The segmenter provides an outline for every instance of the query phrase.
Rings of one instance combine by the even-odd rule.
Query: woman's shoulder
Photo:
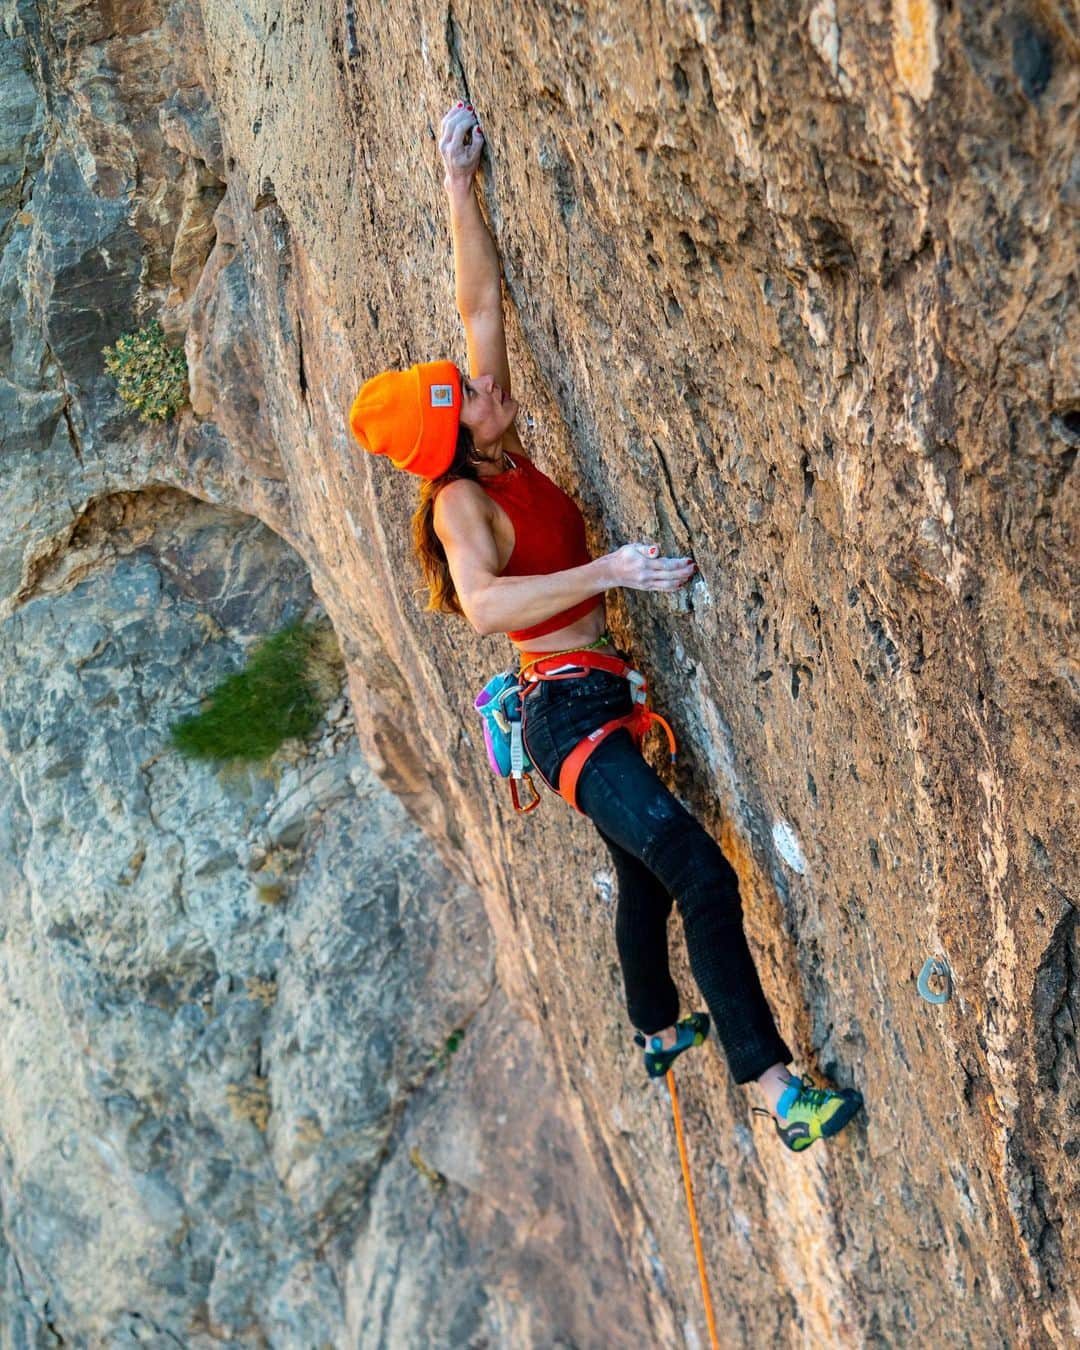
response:
[[[442,523],[465,524],[476,521],[478,515],[489,519],[491,512],[491,500],[478,481],[463,477],[448,480],[437,489],[433,501],[433,522],[437,531]]]
[[[449,478],[435,488],[433,494],[433,501],[436,509],[442,508],[444,510],[452,504],[461,501],[488,501],[487,497],[478,481],[469,477]]]

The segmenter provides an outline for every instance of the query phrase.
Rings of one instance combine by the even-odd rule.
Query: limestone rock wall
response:
[[[165,483],[260,518],[308,565],[340,639],[368,762],[438,845],[448,867],[482,894],[507,1016],[534,1018],[596,1163],[642,1303],[644,1341],[703,1343],[666,1102],[644,1087],[622,1008],[611,928],[611,879],[589,826],[554,801],[516,821],[489,778],[468,707],[472,692],[507,657],[501,641],[424,612],[407,540],[413,486],[350,445],[344,416],[360,379],[387,365],[463,353],[436,147],[437,122],[451,97],[468,94],[488,135],[483,191],[505,269],[514,390],[535,459],[588,510],[594,551],[655,537],[668,552],[692,552],[701,575],[686,595],[612,594],[610,616],[648,674],[683,749],[675,789],[723,840],[744,884],[746,924],[771,1001],[802,1068],[861,1086],[868,1110],[829,1148],[787,1156],[711,1048],[682,1074],[721,1343],[1066,1345],[1080,1336],[1076,1289],[1079,1068],[1074,802],[1079,686],[1072,610],[1080,437],[1075,270],[1077,28],[1074,12],[1048,1],[961,5],[356,5],[352,48],[342,5],[131,6],[123,10],[6,0],[5,68],[16,130],[5,134],[3,595],[18,610],[69,543],[87,502],[106,491]],[[160,310],[189,353],[193,408],[166,430],[131,424],[112,399],[92,352],[126,325],[131,309]],[[416,1334],[405,1305],[364,1323],[393,1280],[366,1248],[356,1266],[368,1297],[352,1326],[386,1342]],[[928,955],[948,958],[953,997],[933,1007],[914,980]],[[543,1344],[550,1329],[515,1323],[515,1343]]]
[[[287,742],[266,765],[229,768],[185,761],[167,747],[165,729],[231,668],[254,638],[299,615],[318,615],[304,563],[256,520],[163,489],[99,498],[61,558],[4,626],[0,735],[3,1032],[0,1042],[0,1206],[6,1243],[0,1270],[0,1344],[104,1344],[328,1346],[383,1343],[386,1326],[445,1325],[508,1343],[537,1323],[581,1343],[617,1309],[631,1326],[650,1319],[628,1280],[618,1237],[533,1027],[508,1035],[513,1016],[494,985],[490,937],[477,893],[450,874],[360,756],[347,698],[334,701],[312,743]],[[560,1237],[564,1228],[590,1234],[577,1278],[568,1281]],[[454,1062],[446,1042],[463,1033],[467,1050]],[[512,1117],[512,1140],[489,1127]],[[432,1267],[448,1273],[434,1284],[419,1275]]]

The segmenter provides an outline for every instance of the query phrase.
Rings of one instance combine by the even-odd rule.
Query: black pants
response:
[[[692,973],[705,1000],[736,1084],[752,1081],[773,1063],[790,1063],[793,1056],[777,1030],[744,936],[737,876],[715,841],[676,799],[642,757],[628,731],[621,730],[608,737],[590,756],[578,781],[577,802],[597,828],[612,857],[618,882],[616,938],[630,1023],[647,1035],[673,1024],[679,1016],[678,994],[669,972],[666,926],[674,897],[682,919]],[[631,711],[632,701],[627,680],[595,669],[584,676],[563,681],[543,681],[524,698],[524,734],[529,755],[549,785],[556,785],[562,761],[580,739],[606,722]]]

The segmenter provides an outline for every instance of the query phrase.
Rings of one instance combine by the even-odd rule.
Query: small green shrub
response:
[[[432,1063],[438,1069],[445,1069],[448,1065],[451,1057],[460,1047],[465,1036],[465,1028],[455,1028],[447,1038],[444,1046],[434,1053],[432,1057]]]
[[[210,695],[200,713],[170,725],[171,744],[182,753],[193,758],[233,760],[262,760],[268,758],[286,738],[307,736],[315,727],[336,691],[326,680],[327,626],[295,621],[260,642],[251,653],[244,669],[227,677]]]
[[[164,420],[174,415],[188,400],[188,375],[184,349],[168,347],[160,321],[155,319],[137,331],[120,335],[113,346],[103,348],[106,371],[116,379],[119,397],[132,408],[139,410],[141,421]]]

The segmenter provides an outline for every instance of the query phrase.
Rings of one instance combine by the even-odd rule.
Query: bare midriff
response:
[[[573,651],[590,645],[596,641],[606,629],[606,608],[601,600],[595,610],[577,622],[535,639],[526,645],[515,644],[520,657],[520,664],[524,665],[531,659],[553,652]]]

